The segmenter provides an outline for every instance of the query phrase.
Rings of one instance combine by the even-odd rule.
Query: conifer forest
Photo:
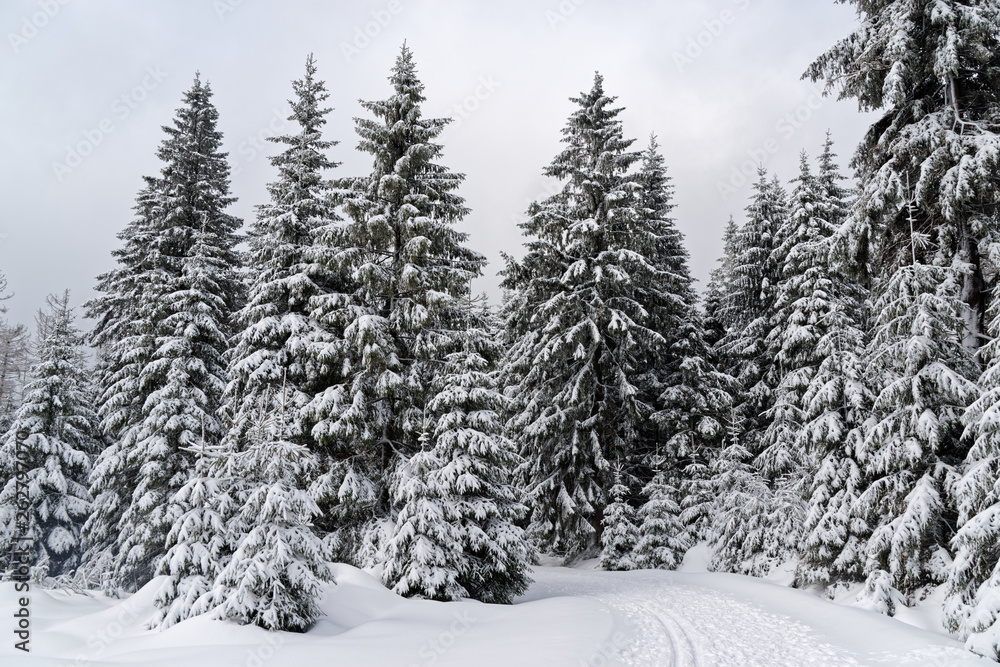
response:
[[[427,97],[420,48],[405,42],[372,46],[396,53],[376,99],[361,100],[354,136],[336,136],[327,124],[356,94],[324,74],[324,61],[302,49],[300,74],[287,85],[288,120],[266,146],[270,182],[255,195],[252,220],[235,216],[234,173],[209,77],[192,72],[172,118],[159,118],[158,171],[145,173],[104,274],[49,297],[31,329],[6,318],[0,327],[0,570],[15,601],[14,585],[149,605],[136,632],[154,639],[174,628],[252,626],[280,637],[316,634],[324,622],[346,624],[330,611],[355,579],[382,595],[455,604],[472,599],[497,615],[528,604],[566,573],[593,571],[594,587],[630,584],[702,559],[708,572],[774,580],[814,597],[901,619],[921,609],[969,660],[1000,658],[1000,5],[995,0],[844,0],[856,14],[856,29],[832,44],[818,44],[803,78],[872,119],[859,145],[843,145],[834,126],[820,145],[802,145],[797,173],[779,175],[760,162],[749,195],[719,227],[723,251],[706,282],[695,280],[673,177],[686,160],[661,146],[674,127],[646,137],[628,136],[630,101],[618,97],[613,76],[546,81],[573,105],[567,118],[536,119],[561,129],[560,148],[539,173],[555,186],[531,203],[517,225],[522,252],[503,255],[497,299],[473,288],[489,267],[460,224],[476,217],[462,193],[465,175],[448,163],[447,119]],[[738,659],[691,638],[690,663],[676,647],[647,663],[620,647],[598,664],[884,664],[871,662]],[[348,664],[495,664],[442,651],[434,658]],[[677,607],[681,620],[660,621],[670,637],[707,630]],[[368,170],[352,173],[341,164],[350,153],[361,157]],[[287,654],[272,664],[325,664]],[[31,647],[49,641],[38,624]]]

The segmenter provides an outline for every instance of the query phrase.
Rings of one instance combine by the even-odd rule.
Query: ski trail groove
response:
[[[673,667],[707,667],[700,658],[698,647],[691,635],[677,617],[668,611],[644,604],[639,604],[640,608],[653,617],[662,625],[670,641],[670,648],[673,660]]]
[[[845,667],[861,665],[860,656],[846,647],[832,645],[818,630],[787,616],[771,612],[754,603],[713,589],[677,583],[661,575],[596,578],[592,575],[560,572],[551,574],[547,583],[553,593],[592,598],[612,607],[633,625],[632,644],[621,651],[618,664],[636,667],[788,667]]]

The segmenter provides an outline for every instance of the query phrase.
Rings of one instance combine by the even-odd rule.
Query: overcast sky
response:
[[[142,176],[159,173],[155,152],[196,70],[211,83],[233,169],[234,213],[249,221],[275,174],[266,158],[275,148],[262,138],[284,130],[291,80],[302,76],[306,54],[313,52],[332,96],[327,138],[341,142],[330,154],[343,165],[330,176],[361,175],[371,166],[366,155],[357,153],[352,118],[364,114],[357,99],[382,99],[390,93],[386,77],[404,39],[413,50],[426,95],[425,115],[457,117],[443,136],[445,166],[468,175],[461,190],[473,212],[461,226],[471,234],[470,245],[491,260],[485,276],[473,288],[498,297],[496,271],[501,268],[500,251],[520,256],[522,239],[517,223],[530,201],[548,194],[542,170],[560,149],[561,130],[574,105],[567,99],[590,88],[595,70],[604,74],[606,92],[619,98],[626,133],[642,149],[651,131],[657,134],[676,187],[676,221],[687,239],[694,274],[703,284],[721,251],[720,232],[731,213],[741,222],[750,186],[738,171],[762,161],[785,182],[796,176],[799,150],[818,153],[827,129],[832,130],[843,169],[871,119],[859,114],[854,103],[819,97],[816,85],[799,79],[807,64],[856,25],[853,8],[827,0],[376,0],[1,0],[0,15],[0,267],[15,295],[7,304],[9,319],[29,323],[47,294],[69,288],[75,305],[91,297],[96,275],[111,268],[117,233],[128,223]]]

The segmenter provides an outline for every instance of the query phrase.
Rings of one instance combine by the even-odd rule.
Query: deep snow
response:
[[[813,665],[985,666],[996,663],[974,656],[948,637],[860,609],[841,606],[773,582],[740,576],[702,572],[697,558],[689,558],[684,572],[602,572],[589,563],[573,569],[546,565],[535,570],[536,583],[517,605],[497,606],[470,601],[443,603],[399,598],[366,572],[344,565],[336,566],[337,586],[329,588],[321,605],[327,616],[306,634],[275,633],[204,618],[191,619],[159,633],[142,628],[151,613],[156,580],[125,600],[33,589],[31,598],[32,630],[30,657],[14,649],[11,632],[0,648],[0,662],[6,667],[54,665],[80,667],[127,665],[141,667],[261,667],[335,665],[340,667],[425,666],[495,667],[648,665],[766,667]],[[13,584],[0,584],[0,608],[7,619],[16,605]]]

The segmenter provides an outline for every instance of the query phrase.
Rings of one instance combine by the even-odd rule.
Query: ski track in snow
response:
[[[624,649],[619,656],[620,664],[636,667],[842,667],[891,664],[958,665],[971,656],[964,651],[942,647],[937,650],[920,650],[907,655],[861,656],[847,649],[830,644],[814,629],[791,618],[766,611],[755,605],[711,589],[671,583],[653,584],[647,579],[631,581],[618,579],[612,582],[574,574],[552,573],[545,578],[551,593],[595,598],[620,612],[633,627],[634,644]]]

